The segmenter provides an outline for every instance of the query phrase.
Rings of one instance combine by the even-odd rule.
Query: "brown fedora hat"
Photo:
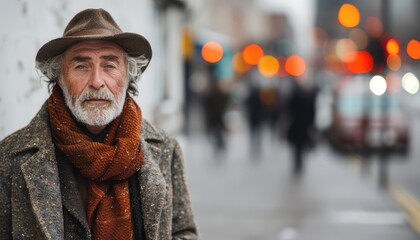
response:
[[[150,61],[152,54],[151,46],[147,40],[141,35],[133,33],[123,32],[108,12],[102,9],[86,9],[75,15],[68,24],[63,33],[63,37],[52,40],[43,45],[39,50],[36,56],[36,61],[41,62],[63,53],[69,47],[79,42],[89,40],[102,40],[111,41],[122,47],[130,56],[137,57],[143,55]],[[142,73],[146,69],[147,65],[142,68]]]

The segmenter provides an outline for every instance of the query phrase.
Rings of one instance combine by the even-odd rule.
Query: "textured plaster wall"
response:
[[[110,12],[124,31],[139,33],[149,39],[154,53],[153,59],[147,70],[142,77],[139,84],[140,95],[136,99],[143,111],[145,117],[152,118],[154,106],[160,97],[158,75],[159,57],[158,34],[157,13],[151,0],[125,0],[121,1],[111,0],[59,0],[39,0],[35,1],[13,0],[1,0],[0,17],[0,108],[0,140],[14,131],[27,125],[48,97],[47,84],[41,80],[35,69],[35,56],[39,48],[48,41],[61,36],[64,29],[71,17],[84,8],[103,8]]]

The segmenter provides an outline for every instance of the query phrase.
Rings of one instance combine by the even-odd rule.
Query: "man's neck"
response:
[[[100,134],[106,127],[107,126],[95,126],[85,125],[88,131],[89,130],[92,134],[96,135]]]

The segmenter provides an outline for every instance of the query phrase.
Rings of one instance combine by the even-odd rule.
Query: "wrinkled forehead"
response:
[[[106,54],[113,54],[119,57],[121,57],[125,55],[125,53],[124,49],[117,44],[110,41],[94,40],[90,41],[83,41],[75,44],[68,48],[64,53],[64,57],[79,54],[90,54],[88,53],[97,54],[103,53]]]

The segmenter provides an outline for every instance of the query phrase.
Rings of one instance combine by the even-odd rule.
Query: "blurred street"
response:
[[[409,115],[410,121],[409,125],[411,142],[410,147],[410,152],[406,158],[398,156],[394,156],[392,160],[391,159],[390,174],[391,184],[397,184],[408,190],[418,199],[420,199],[420,190],[419,186],[420,182],[420,177],[418,173],[420,168],[420,148],[418,147],[420,143],[420,109],[419,104],[419,99],[417,95],[415,99],[410,99],[406,100],[406,104],[409,106],[407,115]]]
[[[378,239],[420,239],[409,223],[410,217],[388,191],[379,187],[376,180],[376,164],[374,160],[369,170],[362,171],[361,159],[355,155],[343,155],[333,152],[326,142],[320,142],[307,155],[304,173],[298,178],[292,174],[291,153],[287,142],[274,137],[268,129],[264,130],[261,138],[262,146],[260,154],[251,153],[249,146],[249,134],[244,124],[238,121],[228,137],[226,151],[217,153],[207,137],[198,131],[185,138],[181,138],[187,164],[188,178],[194,209],[203,239],[233,240],[298,239],[304,240],[361,239],[371,240]],[[419,159],[413,158],[402,164],[391,164],[390,168],[393,187],[406,189],[411,186],[409,192],[417,190],[413,184],[415,180],[420,181],[418,174],[414,179],[407,175],[407,169],[419,163]]]
[[[0,87],[0,140],[28,124],[50,93],[41,74],[34,69],[35,55],[42,42],[61,35],[66,21],[83,8],[103,8],[109,11],[127,32],[140,33],[150,41],[153,51],[153,59],[138,83],[139,95],[133,97],[142,110],[142,116],[179,140],[185,157],[186,173],[196,220],[203,240],[420,240],[420,51],[420,0],[342,0],[338,1],[316,0],[182,0],[71,1],[22,0],[6,2],[0,10],[1,15],[7,24],[0,25],[0,53],[2,57]]]

